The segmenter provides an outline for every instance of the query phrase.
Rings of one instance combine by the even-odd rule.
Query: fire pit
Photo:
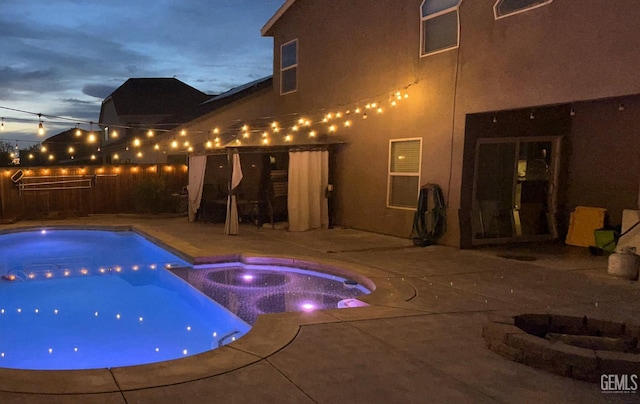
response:
[[[640,325],[621,323],[590,318],[547,314],[521,314],[490,322],[484,326],[482,334],[488,348],[508,359],[561,375],[592,382],[599,382],[602,374],[628,374],[637,373],[640,368]]]

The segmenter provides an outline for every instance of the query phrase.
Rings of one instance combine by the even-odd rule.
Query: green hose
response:
[[[446,232],[446,206],[442,190],[438,185],[432,184],[427,184],[421,187],[419,194],[417,210],[414,217],[413,227],[411,235],[414,245],[422,247],[435,244]],[[429,211],[429,199],[430,193],[433,206]]]

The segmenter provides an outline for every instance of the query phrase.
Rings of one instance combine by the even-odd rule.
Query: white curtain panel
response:
[[[189,167],[188,196],[189,200],[188,209],[188,213],[189,221],[192,222],[195,220],[195,215],[200,207],[202,196],[207,158],[206,156],[189,156]]]
[[[225,235],[237,235],[239,232],[239,226],[237,202],[237,198],[234,191],[229,194],[227,204],[227,211],[225,223]],[[233,151],[232,158],[231,190],[234,190],[240,183],[243,177],[239,154]]]
[[[328,151],[295,151],[289,153],[288,192],[288,207],[289,231],[304,231],[321,228],[328,228],[328,203],[325,193],[328,183]]]

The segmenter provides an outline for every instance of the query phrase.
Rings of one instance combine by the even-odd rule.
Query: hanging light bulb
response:
[[[93,123],[91,120],[90,125],[90,130],[88,138],[88,142],[90,143],[94,143],[96,142],[96,138],[93,132],[93,127],[92,129]]]
[[[181,136],[186,136],[187,134],[186,130],[184,129],[182,129],[180,133]]]
[[[154,147],[155,150],[159,150],[160,148],[159,144],[155,144]]]
[[[119,136],[117,131],[115,129],[112,133],[111,131],[110,137],[111,135],[111,138],[118,138],[118,136]]]
[[[142,153],[143,152],[138,152],[137,155],[138,158],[141,158],[143,156]]]
[[[136,147],[140,147],[141,143],[140,139],[136,138],[135,138],[133,142],[133,146]]]
[[[150,138],[154,137],[154,133],[153,130],[149,129],[147,132],[147,137]]]
[[[178,142],[174,139],[171,144],[171,147],[175,149],[176,148],[178,147]]]
[[[47,150],[47,149],[46,145],[41,145],[41,152],[46,152]]]
[[[68,153],[71,154],[73,154],[75,151],[73,147],[69,147],[68,149]]]
[[[79,123],[77,123],[76,126],[75,136],[78,137],[79,137],[83,134],[82,133],[79,127]]]
[[[211,141],[209,139],[206,143],[205,147],[208,149],[211,149],[213,145]]]
[[[39,136],[43,136],[45,133],[45,131],[41,117],[43,115],[39,114],[38,113],[39,121],[38,130],[38,134]]]

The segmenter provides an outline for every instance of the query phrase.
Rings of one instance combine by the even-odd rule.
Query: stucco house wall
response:
[[[274,37],[274,98],[278,115],[303,114],[309,111],[329,111],[378,98],[384,102],[396,90],[405,88],[410,98],[393,109],[387,108],[381,116],[372,115],[366,120],[354,118],[354,126],[341,132],[347,144],[337,149],[335,173],[336,224],[399,236],[409,236],[414,211],[386,208],[389,150],[389,139],[422,138],[421,184],[436,183],[442,187],[446,196],[449,230],[441,242],[451,245],[462,245],[471,212],[464,200],[470,198],[469,180],[473,181],[473,156],[464,156],[472,152],[465,144],[467,117],[474,114],[567,104],[567,112],[576,103],[640,93],[640,77],[635,71],[640,63],[640,51],[635,30],[640,2],[557,1],[530,11],[496,20],[493,13],[494,0],[462,1],[459,9],[460,27],[460,48],[420,58],[420,0],[381,0],[373,3],[365,0],[299,0],[291,3],[285,13],[264,33]],[[599,198],[584,198],[583,193],[597,193],[583,185],[591,173],[577,162],[595,158],[591,150],[577,147],[584,140],[580,134],[590,126],[577,120],[568,130],[566,150],[573,150],[570,159],[565,162],[563,203],[569,207],[581,201],[597,203]],[[280,96],[280,45],[298,39],[298,91]],[[590,133],[590,142],[608,150],[607,158],[614,157],[621,148],[629,146],[632,129],[620,133],[627,140],[615,142]],[[624,189],[621,202],[614,202],[615,210],[629,203],[628,187],[639,178],[637,173],[616,189]],[[615,177],[621,175],[625,167],[616,167]],[[578,172],[582,180],[573,179]]]

